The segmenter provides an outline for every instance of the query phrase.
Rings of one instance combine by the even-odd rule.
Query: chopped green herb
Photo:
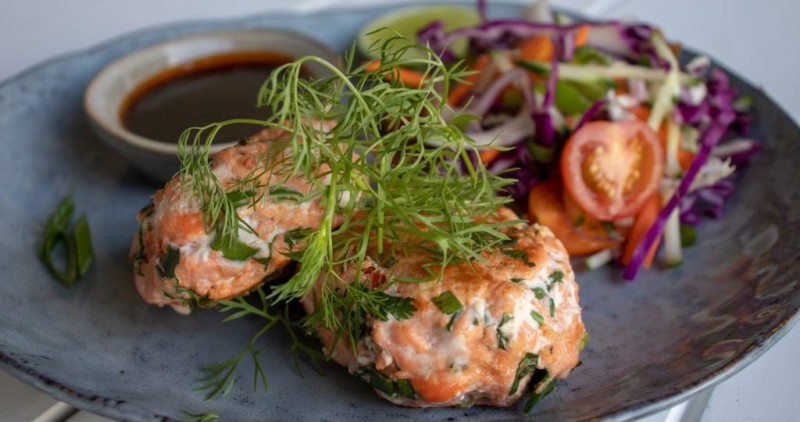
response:
[[[540,300],[546,297],[547,294],[543,288],[536,287],[531,290],[534,292],[536,299],[538,299]]]
[[[180,261],[180,250],[172,246],[169,246],[165,254],[160,258],[156,268],[158,273],[161,278],[175,278],[175,271]]]
[[[555,315],[555,303],[552,297],[549,300],[549,313],[551,317],[554,317]]]
[[[537,375],[543,374],[543,379],[535,384],[534,388],[533,388],[524,408],[524,412],[529,413],[538,402],[553,390],[556,385],[556,380],[549,377],[547,370],[538,370],[534,376],[534,379],[538,378]],[[534,383],[533,379],[530,383]]]
[[[463,309],[463,305],[456,296],[449,291],[445,291],[439,295],[430,299],[438,309],[446,315],[450,315],[451,316],[445,327],[450,332],[455,321],[460,315]]]
[[[574,223],[573,222],[574,227],[578,228],[582,226],[585,222],[585,216],[581,215],[579,215],[576,219]]]
[[[181,304],[191,309],[209,309],[214,307],[217,303],[216,301],[211,299],[206,295],[201,296],[198,293],[191,289],[181,286],[177,278],[173,278],[175,294],[165,291],[162,293],[169,299],[180,301]]]
[[[404,320],[410,317],[416,310],[413,298],[391,296],[381,292],[375,292],[378,299],[376,302],[383,314],[390,314],[399,320]],[[375,316],[380,317],[382,313],[376,313]],[[385,321],[387,318],[381,319]]]
[[[219,415],[214,412],[210,411],[205,413],[192,413],[185,411],[181,411],[185,416],[181,418],[181,422],[212,422],[220,420]]]
[[[242,242],[241,240],[230,237],[226,239],[219,235],[218,234],[210,244],[210,247],[215,250],[222,252],[224,258],[234,261],[244,261],[259,252],[259,249],[248,245]]]
[[[288,231],[284,233],[284,240],[287,245],[289,250],[293,250],[296,245],[303,241],[312,234],[312,230],[308,228],[296,228]]]
[[[478,326],[480,323],[478,318],[476,317],[474,317],[472,323],[474,326]]]
[[[564,274],[562,271],[558,270],[553,272],[548,276],[548,288],[554,284],[557,283],[562,283]]]
[[[521,250],[511,249],[500,249],[500,252],[510,257],[523,261],[526,265],[530,267],[534,267],[536,263],[530,262],[527,252]]]
[[[413,399],[416,397],[413,387],[409,381],[405,379],[393,379],[385,375],[378,372],[371,368],[363,370],[360,374],[360,377],[368,383],[369,383],[371,387],[391,397],[399,397]]]
[[[77,263],[77,270],[78,276],[82,276],[86,274],[92,262],[94,255],[91,239],[91,235],[87,219],[86,219],[85,215],[81,215],[76,222],[73,231],[73,239],[75,243],[75,251]]]
[[[237,208],[246,205],[255,195],[255,190],[248,190],[244,191],[240,190],[234,190],[226,193],[226,198]]]
[[[496,330],[498,341],[498,347],[501,349],[506,350],[506,345],[509,339],[502,330],[502,326],[514,318],[507,313],[504,313],[499,325],[498,325]]]
[[[542,315],[535,310],[532,310],[531,313],[531,317],[540,325],[542,325],[544,321],[544,319]]]
[[[463,309],[463,305],[458,298],[449,291],[446,291],[431,299],[431,300],[437,307],[440,311],[447,315],[451,315],[457,313]]]
[[[512,277],[511,279],[510,277],[510,281],[514,283],[519,283],[525,280],[523,279],[525,278]]]
[[[279,201],[286,201],[298,203],[303,202],[306,198],[302,193],[290,188],[285,186],[277,185],[269,187],[269,196]]]
[[[66,286],[70,286],[80,277],[87,273],[94,256],[88,222],[84,214],[80,216],[74,226],[70,228],[74,207],[72,196],[67,196],[58,206],[48,220],[43,233],[43,239],[39,255],[41,261],[52,275]],[[64,246],[66,255],[63,269],[59,269],[54,262],[52,256],[59,242]]]
[[[526,353],[526,355],[520,360],[511,389],[510,388],[509,396],[513,396],[518,391],[521,380],[528,375],[535,372],[539,359],[538,355],[530,353]]]
[[[688,247],[693,246],[696,242],[697,233],[695,228],[689,225],[681,224],[680,227],[680,241],[682,247]]]
[[[581,351],[585,348],[589,341],[590,337],[588,332],[583,335],[583,336],[580,343],[579,350],[581,350]]]

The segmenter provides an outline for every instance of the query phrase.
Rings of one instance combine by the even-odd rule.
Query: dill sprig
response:
[[[218,300],[219,311],[229,314],[222,322],[228,322],[250,316],[254,316],[262,320],[263,324],[259,330],[251,337],[243,349],[232,358],[224,362],[208,365],[203,367],[204,376],[197,380],[198,386],[195,390],[205,392],[205,399],[210,400],[219,396],[227,395],[235,384],[239,366],[245,358],[249,357],[252,362],[254,370],[253,377],[253,391],[258,390],[260,384],[266,392],[268,387],[267,378],[260,362],[260,357],[265,351],[257,346],[258,340],[273,327],[280,323],[290,335],[292,342],[290,353],[296,372],[301,373],[299,362],[301,357],[305,357],[315,370],[320,371],[319,364],[323,356],[318,350],[304,343],[298,332],[299,328],[296,322],[292,321],[289,316],[289,304],[283,304],[283,310],[271,307],[266,294],[262,288],[258,288],[250,297],[257,297],[255,305],[242,296],[232,300]]]
[[[299,262],[299,270],[287,282],[273,287],[265,299],[273,303],[301,298],[319,283],[318,305],[305,327],[325,327],[355,347],[366,319],[392,314],[394,299],[379,290],[364,288],[361,280],[345,284],[339,273],[344,268],[355,268],[358,276],[368,254],[391,258],[407,254],[421,253],[431,257],[425,268],[428,277],[396,279],[389,282],[421,282],[437,280],[449,263],[481,260],[481,252],[509,240],[498,230],[504,223],[486,220],[509,199],[496,195],[509,181],[488,172],[475,156],[476,144],[459,129],[467,117],[445,120],[446,97],[452,80],[462,80],[467,73],[462,63],[447,67],[436,54],[421,46],[392,47],[397,38],[374,47],[381,55],[378,69],[355,64],[353,48],[345,56],[341,67],[311,55],[277,68],[259,91],[258,104],[273,112],[266,120],[232,120],[186,131],[180,139],[181,179],[201,203],[208,229],[235,243],[240,230],[250,230],[235,211],[242,206],[255,206],[261,195],[252,195],[246,205],[234,201],[230,192],[264,191],[258,176],[273,173],[281,177],[300,177],[310,182],[324,209],[322,224],[308,232],[290,256]],[[279,165],[265,157],[262,167],[244,179],[224,187],[209,167],[210,146],[220,128],[229,124],[253,124],[285,130],[290,136],[275,146],[288,152]],[[417,88],[404,87],[390,76],[397,67],[412,67],[424,73],[424,82]],[[329,77],[311,80],[303,77],[304,66],[320,66],[331,72]],[[224,382],[231,365],[211,368],[211,380]],[[407,60],[404,51],[410,48],[424,49],[428,57]],[[242,308],[236,315],[245,315],[253,310]]]

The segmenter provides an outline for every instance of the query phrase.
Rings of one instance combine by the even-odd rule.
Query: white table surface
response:
[[[553,4],[600,17],[635,17],[660,25],[670,38],[683,41],[721,61],[755,84],[764,88],[796,121],[800,120],[800,55],[793,42],[800,37],[800,4],[792,0],[771,0],[764,2],[737,0],[555,0]],[[376,4],[386,0],[293,0],[290,7],[282,1],[260,0],[141,0],[131,1],[109,0],[0,0],[0,81],[52,57],[86,48],[119,35],[151,26],[184,20],[235,17],[288,7],[299,10],[310,10],[325,4]],[[683,412],[678,408],[645,418],[648,422],[687,420],[718,421],[785,421],[800,420],[800,367],[796,361],[800,347],[800,326],[795,326],[778,343],[752,364],[715,387],[705,409],[700,400],[702,413]],[[0,370],[0,421],[18,421],[33,420],[54,404],[55,400],[21,383]],[[79,411],[70,421],[97,422],[107,419]]]

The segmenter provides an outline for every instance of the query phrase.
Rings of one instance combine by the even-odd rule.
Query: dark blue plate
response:
[[[304,31],[343,52],[361,25],[384,10],[376,7],[351,10],[331,9],[305,14],[274,14],[229,21],[189,23],[152,29],[111,41],[92,50],[55,59],[0,85],[0,177],[3,186],[0,190],[0,361],[3,367],[27,383],[77,407],[120,419],[182,418],[182,411],[200,413],[213,409],[225,420],[389,420],[462,418],[466,415],[478,420],[516,419],[524,416],[518,408],[410,409],[394,406],[376,397],[367,386],[347,375],[344,369],[329,364],[321,377],[306,367],[302,378],[292,371],[286,335],[275,333],[265,340],[264,365],[271,385],[267,393],[251,391],[250,366],[245,364],[241,381],[226,398],[207,403],[194,389],[199,366],[227,360],[240,350],[256,327],[255,320],[221,324],[221,315],[210,311],[187,317],[145,305],[134,289],[126,252],[136,229],[135,214],[153,191],[121,158],[105,148],[90,130],[81,107],[82,94],[89,80],[105,65],[124,54],[165,39],[222,28],[279,27]],[[533,411],[535,416],[546,420],[641,415],[666,407],[729,376],[753,361],[787,331],[800,305],[800,213],[800,165],[800,130],[771,99],[734,75],[736,88],[755,97],[754,136],[764,140],[765,148],[745,172],[722,220],[702,224],[698,234],[699,244],[688,250],[685,264],[676,269],[645,271],[633,285],[621,282],[617,268],[579,274],[584,318],[592,337],[579,368]],[[72,289],[61,288],[47,273],[35,257],[43,224],[61,198],[73,192],[78,209],[88,214],[98,257],[88,277]],[[514,6],[492,5],[493,14],[515,16]]]

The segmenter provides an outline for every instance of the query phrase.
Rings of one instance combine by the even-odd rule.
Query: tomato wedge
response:
[[[664,158],[658,135],[643,122],[639,121],[609,122],[605,121],[588,122],[571,136],[565,145],[561,158],[560,166],[565,188],[570,196],[581,209],[589,215],[602,221],[610,221],[636,215],[646,202],[656,191],[663,174]]]

